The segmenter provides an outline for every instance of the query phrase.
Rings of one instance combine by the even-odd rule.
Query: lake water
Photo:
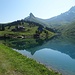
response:
[[[67,38],[65,39],[61,37],[56,37],[50,40],[44,40],[46,41],[40,40],[36,40],[28,41],[22,42],[24,41],[17,42],[19,43],[13,42],[12,44],[16,43],[15,47],[14,45],[13,48],[17,51],[23,54],[24,55],[34,59],[37,61],[42,63],[48,67],[49,67],[56,71],[60,72],[64,75],[75,75],[75,40],[73,39],[69,39]]]

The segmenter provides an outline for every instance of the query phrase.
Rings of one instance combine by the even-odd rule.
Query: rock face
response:
[[[30,14],[30,18],[35,18],[33,14],[31,12]]]
[[[74,6],[68,11],[72,11],[75,12],[75,6]]]
[[[31,13],[30,12],[29,16],[24,19],[26,21],[35,21],[35,18],[33,14]]]
[[[39,24],[45,27],[46,26],[48,26],[48,22],[47,24],[46,20],[35,17],[31,12],[29,15],[29,16],[24,19],[24,21],[29,22],[34,22]]]

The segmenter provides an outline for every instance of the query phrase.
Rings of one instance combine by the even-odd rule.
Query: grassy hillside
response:
[[[55,28],[57,33],[59,33],[59,34],[64,36],[71,37],[75,38],[75,22],[72,22],[68,24],[64,24],[61,26],[53,27]]]
[[[0,23],[0,37],[4,36],[5,37],[12,37],[16,38],[17,37],[21,37],[25,38],[28,37],[26,38],[31,37],[37,36],[36,37],[38,36],[42,38],[44,38],[49,37],[49,38],[55,35],[54,34],[52,31],[48,30],[41,25],[36,23],[31,22],[27,22],[27,23],[23,21],[17,21],[10,23],[6,24],[2,24],[2,26]]]
[[[63,27],[62,34],[68,37],[69,38],[73,38],[74,40],[75,36],[75,22],[73,22],[68,25],[66,25]]]
[[[20,54],[14,51],[10,48],[7,48],[9,47],[2,45],[4,44],[0,44],[0,75],[60,75],[58,73],[48,69],[43,65],[38,63],[32,59],[28,58],[27,57]]]

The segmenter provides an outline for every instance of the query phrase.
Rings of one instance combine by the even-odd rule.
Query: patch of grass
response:
[[[38,63],[34,60],[30,58],[28,58],[25,56],[24,56],[17,52],[6,46],[2,44],[0,44],[0,75],[59,75],[59,74],[51,70],[50,70],[43,65]]]
[[[24,24],[21,24],[15,23],[15,25],[12,23],[5,26],[5,30],[4,31],[0,31],[0,37],[11,37],[9,38],[13,37],[11,38],[18,37],[24,36],[25,38],[28,37],[34,37],[34,33],[35,35],[37,30],[38,32],[38,27],[40,26],[32,23],[31,24],[29,23],[25,23],[24,21]],[[50,37],[54,36],[54,33],[50,31],[46,30],[48,29],[42,28],[44,29],[40,35],[44,40],[46,37],[46,33],[44,33],[44,30],[48,32],[48,38],[52,38]],[[16,26],[21,26],[25,28],[24,30],[20,30],[22,29],[18,30],[17,30]],[[13,29],[14,31],[12,31]],[[15,31],[15,30],[16,30],[17,31]]]

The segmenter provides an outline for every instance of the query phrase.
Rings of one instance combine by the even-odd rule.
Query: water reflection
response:
[[[15,51],[17,51],[23,54],[23,55],[27,55],[27,56],[32,58],[44,64],[49,67],[52,67],[54,70],[59,71],[64,75],[75,75],[75,39],[71,38],[64,37],[58,36],[55,37],[51,39],[39,39],[41,38],[37,39],[33,39],[35,38],[29,39],[8,39],[2,40],[2,38],[0,42],[4,43],[6,45],[15,49],[17,50]]]
[[[8,39],[10,40],[7,39],[2,42],[7,45],[8,45],[8,46],[13,48],[16,49],[21,50],[25,50],[29,51],[33,56],[35,52],[41,49],[45,48],[49,48],[55,50],[57,50],[63,53],[68,54],[71,58],[75,59],[75,40],[70,38],[64,37],[66,38],[59,36],[57,36],[51,39],[45,39],[45,40],[38,38],[40,39],[33,39],[35,38],[29,39]]]

